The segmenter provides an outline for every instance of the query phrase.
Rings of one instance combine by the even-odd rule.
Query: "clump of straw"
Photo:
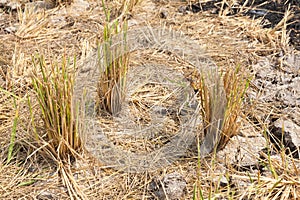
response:
[[[230,69],[225,73],[221,76],[216,76],[218,80],[214,80],[214,84],[210,85],[206,82],[204,77],[200,78],[198,86],[202,110],[202,114],[204,125],[205,137],[202,146],[201,150],[201,154],[204,156],[211,152],[214,148],[223,149],[233,135],[237,135],[240,125],[238,120],[242,113],[243,98],[246,91],[249,86],[249,79],[241,72],[240,67],[236,69]]]
[[[125,98],[126,76],[127,71],[128,67],[129,57],[129,53],[127,50],[126,37],[127,29],[127,25],[126,21],[122,24],[120,24],[116,21],[112,24],[109,23],[110,19],[110,14],[103,3],[104,8],[106,16],[106,24],[104,28],[103,37],[103,44],[99,48],[99,58],[100,76],[98,84],[97,91],[98,96],[97,101],[100,108],[101,109],[113,115],[118,113],[121,109],[122,102]],[[113,46],[113,36],[121,32],[123,33],[122,43],[118,46]]]
[[[67,71],[70,67],[70,60],[63,59],[60,65],[52,63],[47,65],[43,56],[39,56],[34,61],[34,69],[32,79],[35,93],[36,93],[40,108],[42,112],[42,117],[46,131],[47,140],[49,143],[48,147],[52,154],[57,158],[64,158],[71,153],[72,155],[77,150],[81,148],[81,141],[78,134],[78,119],[74,109],[72,100],[73,94],[73,76]]]

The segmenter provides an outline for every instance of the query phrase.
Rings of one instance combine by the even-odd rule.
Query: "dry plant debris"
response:
[[[218,154],[206,159],[198,159],[197,148],[164,169],[146,173],[126,173],[102,164],[84,152],[82,158],[64,165],[69,173],[63,174],[58,173],[57,163],[45,155],[47,143],[38,144],[34,138],[35,132],[46,133],[43,124],[37,102],[34,98],[30,76],[33,67],[32,55],[37,52],[48,55],[49,60],[59,61],[64,57],[83,57],[89,54],[89,51],[97,46],[95,40],[101,40],[105,16],[100,3],[92,1],[74,1],[69,5],[43,10],[44,8],[33,9],[24,7],[28,2],[24,0],[23,5],[15,7],[6,3],[0,3],[0,52],[0,130],[1,157],[0,164],[0,195],[2,199],[72,199],[76,198],[97,199],[153,199],[148,187],[155,176],[162,180],[165,176],[174,172],[182,175],[187,183],[186,193],[181,199],[206,199],[210,198],[239,199],[299,199],[299,160],[288,154],[284,144],[275,145],[272,139],[272,123],[283,116],[299,126],[299,103],[285,99],[283,95],[272,99],[273,91],[270,96],[269,91],[281,90],[280,84],[288,84],[291,91],[288,95],[298,95],[297,84],[291,84],[289,80],[295,82],[299,76],[299,66],[292,64],[299,58],[299,52],[289,45],[288,23],[294,23],[289,16],[297,13],[289,10],[284,11],[282,21],[274,27],[262,28],[262,18],[254,19],[239,15],[212,14],[210,10],[194,13],[187,10],[183,13],[178,12],[179,6],[187,6],[186,2],[153,2],[147,0],[128,4],[133,6],[122,6],[122,2],[113,1],[108,3],[117,9],[114,16],[128,19],[129,28],[137,28],[147,24],[153,27],[163,25],[184,33],[195,41],[195,45],[202,45],[221,71],[228,71],[238,66],[253,78],[243,100],[244,104],[240,111],[238,120],[242,133],[252,133],[248,138],[261,135],[266,137],[266,148],[257,159],[258,168],[244,169],[236,168],[234,164],[218,158]],[[183,71],[181,59],[171,56],[153,57],[157,62],[164,61],[172,62],[179,71]],[[299,26],[295,25],[293,32],[296,36],[292,43],[296,49]],[[290,2],[299,14],[299,6],[292,1],[285,1],[287,6]],[[131,109],[144,109],[137,106],[143,100],[139,99]],[[222,1],[223,5],[234,6],[233,1]],[[137,112],[137,118],[145,117],[145,122],[150,119]],[[170,129],[177,129],[170,122],[166,122]],[[63,180],[71,180],[75,185],[64,183]],[[125,148],[136,148],[125,144]],[[122,14],[125,9],[131,13]],[[161,10],[165,13],[161,19]],[[140,55],[133,58],[138,61]],[[193,73],[184,72],[186,76]],[[33,100],[29,106],[28,99]],[[69,174],[69,178],[61,179]],[[146,144],[150,149],[152,144]],[[111,140],[118,140],[112,136]]]

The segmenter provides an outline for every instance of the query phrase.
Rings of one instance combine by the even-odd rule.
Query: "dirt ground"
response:
[[[155,171],[140,173],[127,173],[104,165],[86,152],[81,154],[82,158],[69,166],[72,172],[75,191],[71,196],[54,161],[40,153],[44,147],[37,146],[32,137],[34,131],[43,132],[37,101],[33,101],[33,115],[28,105],[28,98],[34,99],[30,77],[33,63],[32,56],[38,53],[46,55],[47,61],[58,61],[64,56],[81,58],[92,49],[97,47],[97,42],[101,41],[105,17],[101,2],[80,0],[55,7],[51,1],[18,1],[0,0],[0,85],[0,195],[0,199],[166,199],[160,192],[159,185],[153,186],[153,182],[168,182],[164,178],[173,173],[181,175],[176,176],[177,182],[184,182],[185,187],[179,199],[300,199],[299,153],[290,153],[289,149],[296,152],[300,145],[299,139],[300,115],[300,0],[280,1],[206,1],[202,3],[180,1],[140,0],[130,12],[121,17],[128,19],[129,29],[137,29],[144,26],[163,27],[181,32],[193,40],[195,45],[201,46],[221,70],[240,67],[252,78],[250,86],[246,94],[243,111],[240,115],[241,128],[239,134],[222,150],[211,157],[199,160],[196,148],[191,147],[186,155],[167,167]],[[288,128],[276,125],[277,120],[289,121],[292,127],[292,139],[279,144],[275,137],[283,137]],[[121,1],[110,1],[106,3],[111,10],[112,19],[122,15]],[[152,57],[151,62],[162,63],[181,63],[170,56],[162,55]],[[15,143],[12,160],[7,164],[8,150],[11,143]],[[133,64],[139,62],[139,58],[148,56],[133,55]],[[11,139],[14,128],[16,132],[15,142]],[[249,160],[243,158],[251,155]],[[14,120],[18,119],[15,127]]]

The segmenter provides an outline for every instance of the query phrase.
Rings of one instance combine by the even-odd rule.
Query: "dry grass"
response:
[[[53,63],[50,66],[46,65],[45,59],[41,56],[34,59],[34,66],[32,79],[33,85],[40,107],[48,141],[49,143],[49,149],[56,159],[64,159],[66,155],[73,153],[81,149],[81,142],[79,137],[78,116],[74,105],[73,104],[73,81],[74,79],[69,71],[71,70],[70,61],[65,58],[62,61],[61,65]],[[75,70],[75,64],[72,69]]]
[[[40,12],[19,9],[18,13],[10,14],[3,13],[0,19],[1,23],[7,27],[7,18],[11,21],[11,25],[18,24],[18,30],[13,34],[0,29],[0,51],[5,53],[0,56],[0,156],[0,195],[2,199],[40,199],[45,198],[68,199],[148,199],[151,195],[147,188],[153,177],[161,177],[165,174],[176,171],[181,173],[186,179],[188,183],[185,199],[206,199],[214,198],[237,199],[299,199],[299,161],[286,155],[284,148],[280,152],[281,157],[277,158],[267,154],[262,158],[258,158],[264,167],[263,174],[259,171],[238,171],[229,163],[220,163],[216,157],[198,160],[195,152],[191,152],[184,158],[165,168],[155,172],[138,174],[127,173],[112,169],[99,163],[84,153],[80,155],[85,159],[78,159],[74,162],[63,161],[56,158],[64,156],[63,151],[77,148],[80,144],[76,137],[65,139],[75,146],[65,143],[53,142],[49,152],[51,142],[42,140],[43,133],[54,133],[51,124],[41,118],[42,114],[29,75],[33,69],[32,54],[45,48],[50,51],[50,60],[61,60],[65,52],[70,58],[83,53],[83,43],[88,42],[96,48],[95,39],[102,39],[105,21],[104,12],[97,2],[90,1],[90,9],[78,11],[72,5]],[[182,31],[196,40],[201,45],[205,44],[208,53],[225,74],[219,84],[224,84],[228,105],[220,144],[226,144],[231,135],[235,135],[239,127],[251,126],[254,134],[259,135],[268,129],[265,121],[260,119],[261,114],[268,114],[275,111],[270,104],[261,102],[251,102],[252,106],[246,105],[252,118],[239,118],[243,109],[241,105],[249,74],[244,75],[244,69],[253,64],[263,56],[273,56],[287,47],[288,36],[285,29],[287,19],[291,16],[288,10],[283,21],[274,29],[262,29],[259,25],[260,21],[242,17],[226,17],[223,12],[222,16],[213,16],[207,13],[181,15],[176,10],[181,3],[170,3],[164,6],[160,3],[156,4],[150,1],[143,1],[134,6],[137,2],[132,1],[126,6],[113,1],[122,11],[129,10],[134,21],[129,21],[137,27],[147,22],[153,26],[163,24]],[[42,63],[46,74],[52,74],[46,77],[50,81],[40,80],[40,73],[36,73],[36,85],[48,87],[48,91],[64,94],[64,90],[71,89],[71,83],[58,74],[62,69],[49,63]],[[56,132],[75,133],[71,119],[67,128],[56,128]],[[181,72],[183,63],[175,57],[168,59]],[[158,19],[160,8],[168,11],[167,19]],[[60,96],[54,95],[50,102],[55,105]],[[56,89],[51,83],[54,77],[58,80]],[[70,96],[66,96],[66,104],[71,108]],[[203,91],[204,99],[209,99],[206,88]],[[137,145],[128,144],[127,148],[136,149]],[[155,57],[157,63],[167,59]],[[40,137],[40,142],[36,142],[35,137],[37,133]],[[209,104],[204,104],[205,110],[210,111]],[[224,176],[228,183],[222,185]],[[235,71],[236,66],[240,66],[240,71]],[[55,155],[52,159],[44,155]],[[271,142],[265,145],[271,149]],[[251,122],[254,117],[259,122]],[[148,147],[156,147],[151,142]],[[209,112],[205,112],[205,116],[209,117]],[[62,12],[68,10],[74,12]]]
[[[97,98],[98,104],[102,110],[114,115],[121,111],[121,106],[123,101],[125,97],[126,83],[126,75],[128,67],[129,58],[129,54],[127,51],[127,41],[126,37],[127,27],[127,23],[126,21],[119,25],[117,20],[110,26],[110,15],[108,10],[104,7],[106,14],[106,24],[103,31],[103,42],[99,50],[103,51],[103,61],[101,55],[100,57],[101,52],[98,53],[99,61],[100,74],[99,81],[97,89],[98,96]],[[124,35],[124,43],[119,46],[121,47],[112,47],[112,39],[113,35],[120,33]]]
[[[246,72],[241,72],[239,67],[236,67],[236,69],[228,69],[225,73],[224,78],[224,86],[227,100],[227,104],[225,114],[222,130],[222,132],[219,143],[219,147],[220,149],[224,148],[226,144],[227,144],[231,137],[236,135],[239,133],[239,129],[241,125],[241,121],[238,117],[242,117],[242,113],[244,112],[243,107],[244,99],[247,89],[249,88],[250,80]]]
[[[62,178],[63,185],[66,186],[71,198],[73,195],[76,199],[81,198],[85,198],[85,195],[82,193],[73,177],[70,167],[72,160],[77,157],[82,150],[82,142],[79,133],[80,128],[79,125],[79,114],[78,109],[73,100],[73,83],[74,79],[72,73],[74,74],[76,60],[74,59],[72,67],[69,59],[63,58],[60,65],[52,61],[50,65],[47,65],[43,56],[36,56],[33,61],[34,65],[33,70],[32,83],[41,111],[46,137],[37,132],[35,125],[38,121],[33,118],[31,119],[36,141],[42,148],[45,142],[47,150],[41,153],[48,154],[48,159],[53,159],[57,162],[57,166]],[[29,104],[30,110],[32,109]]]

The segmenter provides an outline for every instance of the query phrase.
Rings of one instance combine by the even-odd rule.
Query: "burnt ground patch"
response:
[[[220,11],[223,15],[230,16],[239,15],[241,14],[255,19],[262,18],[262,28],[273,28],[277,26],[285,17],[285,13],[289,10],[291,14],[289,18],[286,22],[290,38],[290,43],[296,48],[294,49],[300,50],[300,1],[298,0],[275,1],[269,0],[253,0],[247,1],[243,0],[238,3],[231,5],[225,3],[221,0],[213,0],[208,2],[200,3],[195,3],[190,5],[186,7],[186,10],[194,13],[206,11],[210,11],[214,14],[220,14]],[[223,11],[226,10],[226,12]]]

